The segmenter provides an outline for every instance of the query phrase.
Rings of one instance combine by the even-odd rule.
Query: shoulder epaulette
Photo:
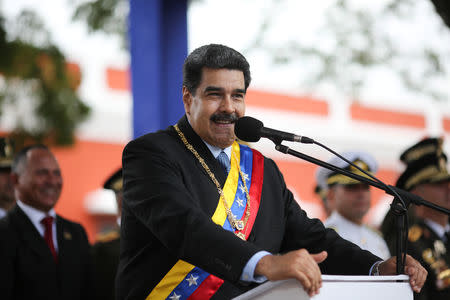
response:
[[[411,242],[415,242],[421,237],[423,233],[423,229],[419,226],[418,225],[414,225],[409,229],[408,234],[408,240]]]
[[[99,242],[104,243],[109,242],[116,239],[120,236],[118,231],[110,231],[110,232],[99,234],[98,239],[97,237],[97,242]]]

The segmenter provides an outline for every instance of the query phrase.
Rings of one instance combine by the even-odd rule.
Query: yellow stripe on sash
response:
[[[239,177],[240,148],[238,143],[234,142],[232,146],[232,150],[236,155],[237,161],[234,156],[235,155],[231,155],[231,165],[229,173],[223,189],[225,199],[226,199],[229,208],[231,208],[234,202],[234,200],[237,189]],[[223,226],[227,217],[225,208],[223,204],[220,200],[212,217],[213,222],[219,225]]]
[[[151,292],[146,299],[166,299],[171,293],[186,276],[190,272],[196,267],[182,260],[178,260],[176,264],[171,269]],[[231,156],[230,172],[229,173],[223,189],[224,195],[229,208],[233,205],[235,196],[237,190],[239,178],[240,148],[238,143],[234,142],[232,146],[232,151],[236,154]],[[212,221],[218,225],[223,226],[227,218],[225,207],[220,200],[212,217]]]

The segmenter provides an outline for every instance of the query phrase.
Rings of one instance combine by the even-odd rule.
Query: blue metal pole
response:
[[[131,75],[133,102],[133,136],[137,137],[149,132],[164,128],[175,123],[184,113],[181,94],[182,80],[182,66],[187,53],[187,0],[130,0],[129,31],[131,62]]]

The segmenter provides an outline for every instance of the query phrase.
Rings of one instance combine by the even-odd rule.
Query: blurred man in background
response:
[[[333,228],[340,235],[344,238],[356,244],[363,249],[367,250],[384,259],[390,258],[390,254],[387,246],[380,233],[374,229],[364,224],[363,219],[369,210],[371,202],[371,194],[369,185],[346,176],[321,167],[316,171],[316,177],[318,186],[322,186],[326,193],[326,200],[334,210],[324,223],[326,227]],[[369,154],[365,152],[346,152],[341,155],[368,173],[373,174],[377,172],[377,164],[374,158]],[[338,157],[334,157],[329,163],[361,176],[368,177],[359,170],[349,164]]]
[[[117,205],[117,224],[116,228],[100,236],[92,248],[94,267],[95,288],[97,296],[96,299],[115,299],[115,279],[119,262],[120,246],[120,221],[122,201],[123,196],[122,189],[123,191],[122,169],[119,169],[106,180],[103,187],[114,192]]]
[[[416,295],[415,299],[430,299],[437,300],[450,299],[450,228],[448,215],[422,205],[414,207],[415,218],[409,219],[408,246],[408,253],[421,262],[428,272],[428,278],[420,294]],[[450,175],[447,169],[447,158],[443,151],[441,138],[427,138],[415,144],[403,152],[400,159],[408,165],[397,181],[396,186],[418,195],[427,201],[450,210]],[[395,248],[395,239],[389,247]]]
[[[11,169],[13,154],[13,146],[10,139],[1,137],[0,140],[0,218],[4,217],[8,211],[13,207],[15,203],[13,187],[12,182],[10,177]]]
[[[60,299],[71,300],[92,299],[92,282],[91,261],[89,245],[84,228],[79,224],[69,221],[55,213],[54,208],[60,197],[63,181],[59,164],[50,150],[45,145],[33,145],[20,151],[15,158],[12,165],[12,179],[17,203],[0,222],[0,294],[3,299],[38,299],[55,300]]]

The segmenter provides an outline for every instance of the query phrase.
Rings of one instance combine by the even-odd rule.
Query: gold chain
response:
[[[229,207],[227,202],[223,191],[218,181],[202,157],[198,153],[193,146],[189,143],[184,135],[179,128],[177,124],[173,125],[180,138],[188,150],[190,150],[200,163],[216,186],[219,194],[225,209],[230,225],[236,230],[235,234],[242,239],[245,240],[245,234],[241,232],[245,227],[249,218],[250,214],[250,198],[248,190],[245,179],[239,166],[238,168],[241,179],[243,183],[246,196],[247,200],[247,208],[246,208],[244,220],[236,220]],[[237,161],[236,154],[232,150],[232,154]]]

